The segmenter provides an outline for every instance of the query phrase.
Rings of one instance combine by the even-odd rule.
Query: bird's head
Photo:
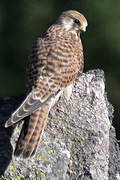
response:
[[[75,32],[79,32],[84,31],[85,33],[86,29],[86,28],[88,24],[86,18],[80,13],[76,11],[70,10],[69,11],[63,12],[61,16],[59,17],[58,22],[62,24],[66,30]]]

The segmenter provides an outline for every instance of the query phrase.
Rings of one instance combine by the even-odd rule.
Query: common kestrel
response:
[[[81,74],[83,71],[84,64],[83,49],[81,41],[80,36],[81,31],[86,31],[87,21],[85,17],[80,13],[76,11],[71,10],[62,13],[58,19],[53,25],[49,27],[47,31],[38,38],[33,44],[32,51],[29,57],[27,68],[27,74],[28,80],[27,85],[28,89],[26,98],[18,108],[13,112],[11,116],[6,123],[4,127],[8,127],[19,121],[29,115],[29,118],[25,121],[18,140],[15,151],[15,156],[22,155],[24,159],[33,156],[35,153],[39,143],[46,124],[46,122],[50,109],[62,93],[69,99],[72,91],[72,87],[75,80],[79,71]]]

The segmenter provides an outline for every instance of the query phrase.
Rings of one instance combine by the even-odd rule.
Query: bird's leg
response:
[[[68,100],[69,100],[72,93],[73,84],[72,84],[68,86],[63,90],[63,89],[56,94],[54,98],[53,96],[50,107],[52,107],[56,104],[60,97],[60,96],[64,94],[65,98]]]
[[[56,97],[51,98],[51,103],[50,107],[52,107],[56,104],[60,97],[63,93],[63,90],[59,91],[55,96]]]
[[[63,94],[67,101],[69,100],[72,93],[72,90],[73,84],[70,85],[65,88],[64,89]],[[63,106],[59,105],[57,107],[57,111],[61,112],[65,112],[65,110]],[[62,94],[61,93],[61,95],[62,95]]]
[[[72,84],[68,86],[64,89],[64,95],[67,100],[69,100],[72,93],[73,84]]]

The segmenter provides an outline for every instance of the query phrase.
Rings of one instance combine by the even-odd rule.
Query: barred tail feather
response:
[[[27,121],[25,121],[19,138],[15,149],[15,156],[19,156],[22,155],[23,159],[28,158],[34,155],[38,146],[44,130],[50,107],[50,105],[47,101],[47,103],[38,109],[38,110],[31,114],[30,119]]]

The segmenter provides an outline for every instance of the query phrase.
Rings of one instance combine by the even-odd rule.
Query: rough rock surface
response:
[[[113,116],[113,108],[108,101],[105,91],[104,72],[101,70],[92,70],[79,76],[75,84],[72,96],[68,102],[64,97],[61,97],[57,104],[51,109],[48,120],[47,126],[45,130],[39,147],[36,154],[33,158],[26,160],[14,157],[13,152],[20,130],[22,124],[18,124],[15,129],[14,127],[6,129],[2,125],[7,119],[11,113],[20,103],[25,96],[4,98],[0,100],[0,169],[1,179],[14,180],[62,180],[120,180],[120,154],[119,149],[115,135],[115,131],[111,124]]]

